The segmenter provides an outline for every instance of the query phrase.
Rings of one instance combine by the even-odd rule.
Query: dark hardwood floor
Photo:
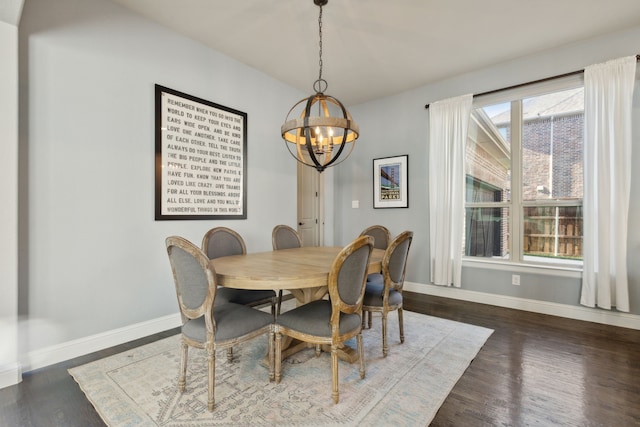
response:
[[[407,293],[405,309],[494,329],[494,332],[447,398],[434,419],[433,426],[640,426],[640,331],[467,302]]]
[[[445,401],[433,421],[432,426],[640,426],[640,331],[566,319],[551,316],[405,292],[405,309],[490,328],[495,331]],[[71,367],[114,354],[177,333],[175,329],[25,374],[22,383],[0,390],[0,427],[27,426],[42,427],[55,426],[105,426],[101,419],[67,371]],[[390,315],[390,327],[396,327],[396,316]]]

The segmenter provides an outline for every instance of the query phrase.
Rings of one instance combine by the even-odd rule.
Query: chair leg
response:
[[[281,313],[281,308],[282,300],[283,290],[279,290],[277,300],[277,310],[276,312],[278,317]]]
[[[360,362],[360,375],[361,379],[364,379],[366,374],[365,367],[364,350],[362,333],[361,333],[357,335],[357,344]]]
[[[399,328],[400,338],[400,342],[403,343],[404,343],[404,336],[403,317],[403,309],[399,307],[398,312]]]
[[[371,329],[372,327],[372,312],[370,311],[368,311],[368,329]]]
[[[364,311],[363,309],[362,316],[362,326],[361,324],[362,329],[365,329],[366,325],[366,319],[367,311]]]
[[[387,312],[383,310],[382,315],[382,343],[383,357],[387,357],[388,352],[387,331]]]
[[[281,379],[281,366],[282,336],[280,332],[276,330],[275,333],[275,379],[276,383],[280,383]]]
[[[187,366],[188,350],[188,346],[186,343],[182,343],[181,346],[182,354],[181,356],[180,371],[178,383],[178,387],[180,392],[184,392],[186,385],[186,372]]]
[[[214,406],[215,380],[215,349],[213,345],[209,345],[206,350],[208,354],[208,411],[211,412],[214,410]]]
[[[332,344],[331,348],[332,368],[332,397],[335,404],[339,403],[338,378],[338,350],[336,345]]]
[[[320,344],[316,344],[315,347],[315,353],[316,357],[320,357],[321,355],[321,350],[322,352],[321,346]]]
[[[227,361],[230,363],[234,362],[233,361],[233,348],[231,347],[230,346],[227,350]]]
[[[268,347],[269,357],[269,378],[270,382],[274,381],[275,377],[274,368],[274,343],[275,335],[274,331],[273,326],[273,324],[270,332],[269,335]]]

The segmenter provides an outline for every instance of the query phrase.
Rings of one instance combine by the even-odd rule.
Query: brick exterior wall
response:
[[[499,189],[503,189],[507,183],[507,170],[494,160],[492,156],[479,146],[475,144],[466,144],[466,155],[465,172],[467,176],[472,176],[477,180],[481,181]],[[480,196],[480,200],[468,200],[477,202],[486,201],[497,201],[491,196]]]
[[[523,128],[523,200],[534,200],[542,198],[583,198],[583,147],[584,117],[583,113],[565,116],[526,121]],[[551,175],[553,183],[539,181],[540,177],[547,177]],[[541,194],[536,188],[541,184],[548,192]],[[553,164],[551,166],[549,156],[553,153]],[[552,166],[552,174],[548,171]],[[553,144],[550,143],[553,134]]]

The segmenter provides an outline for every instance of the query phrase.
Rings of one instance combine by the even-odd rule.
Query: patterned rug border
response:
[[[316,359],[311,349],[290,358],[283,365],[283,378],[281,384],[269,383],[266,367],[254,360],[262,360],[266,350],[266,340],[257,339],[234,348],[234,363],[228,366],[224,352],[217,353],[216,374],[216,409],[213,414],[206,413],[206,374],[197,371],[205,367],[205,355],[190,351],[187,389],[183,396],[176,391],[179,355],[179,335],[173,336],[68,370],[103,420],[110,427],[130,426],[143,427],[199,427],[219,425],[289,425],[293,426],[398,425],[428,425],[454,386],[492,333],[491,329],[405,311],[405,343],[400,345],[397,333],[397,317],[390,315],[388,323],[390,349],[388,358],[382,358],[380,317],[374,316],[373,329],[364,331],[367,377],[360,381],[357,362],[351,365],[339,362],[340,404],[334,405],[330,396],[331,371],[329,354]],[[146,364],[167,367],[166,372],[145,368]]]

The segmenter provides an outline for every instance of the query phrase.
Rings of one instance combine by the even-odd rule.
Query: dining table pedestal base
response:
[[[342,343],[338,348],[338,357],[339,359],[349,363],[353,363],[359,360],[358,354],[356,350],[347,345]],[[327,344],[321,345],[321,350],[324,352],[331,353],[331,345]]]

